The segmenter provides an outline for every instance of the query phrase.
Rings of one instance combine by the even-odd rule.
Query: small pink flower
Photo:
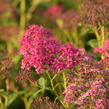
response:
[[[95,53],[105,54],[106,52],[107,51],[103,48],[95,48],[94,50],[94,54]]]
[[[109,40],[106,40],[104,43],[104,47],[105,49],[109,49]]]
[[[63,10],[63,7],[59,5],[54,5],[48,8],[48,13],[53,16],[55,17],[59,15]]]
[[[105,105],[107,105],[106,98],[102,98],[104,99],[97,99],[96,102],[95,109],[107,109],[109,108]]]

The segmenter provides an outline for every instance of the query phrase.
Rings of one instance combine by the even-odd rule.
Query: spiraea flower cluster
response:
[[[29,27],[25,33],[23,38],[21,40],[21,46],[22,44],[20,51],[21,54],[23,54],[22,68],[25,68],[29,70],[32,66],[33,67],[36,69],[37,73],[42,73],[42,70],[46,69],[50,69],[49,68],[52,64],[55,57],[55,56],[53,55],[57,53],[59,48],[60,48],[60,45],[58,41],[52,38],[52,36],[51,32],[47,30],[40,26],[33,25]]]
[[[83,21],[85,21],[85,23],[90,24],[94,26],[98,26],[100,24],[108,23],[109,10],[107,2],[105,2],[102,0],[96,0],[92,1],[85,1],[84,0],[82,9],[84,10]]]
[[[43,72],[45,70],[49,70],[47,69],[54,71],[58,71],[64,69],[72,69],[77,64],[80,62],[81,54],[82,56],[81,50],[80,50],[76,48],[70,43],[63,45],[62,45],[55,39],[53,37],[50,31],[47,30],[40,26],[35,25],[31,25],[26,31],[23,38],[21,40],[21,47],[20,52],[23,56],[22,64],[22,68],[24,68],[28,70],[33,67],[34,67],[39,74]]]
[[[105,59],[101,61],[97,62],[92,59],[92,62],[87,61],[87,65],[85,62],[84,64],[80,63],[80,66],[77,71],[75,69],[73,76],[70,75],[69,85],[67,87],[64,92],[65,96],[64,101],[66,104],[70,104],[75,103],[77,106],[78,104],[78,109],[84,109],[90,107],[93,109],[108,109],[109,105],[109,97],[108,93],[109,89],[109,77],[108,79],[109,71],[109,65],[107,64],[109,61],[106,59]],[[84,65],[85,63],[85,67]],[[88,69],[87,67],[88,65]]]
[[[80,61],[81,55],[80,50],[74,47],[71,43],[67,43],[67,44],[61,46],[59,52],[58,51],[58,56],[55,60],[53,64],[54,64],[53,67],[53,69],[57,70],[70,69],[71,69],[77,65]]]
[[[33,100],[32,105],[32,109],[50,109],[48,108],[55,109],[64,109],[56,103],[49,100],[51,99],[48,97],[40,97],[38,98]]]
[[[107,0],[84,0],[82,3],[82,4],[79,9],[75,10],[77,9],[70,9],[62,11],[60,10],[63,10],[59,7],[62,7],[58,5],[56,6],[52,6],[54,7],[50,9],[52,10],[48,13],[51,15],[51,13],[55,15],[54,20],[58,19],[58,18],[62,20],[63,22],[63,28],[72,29],[72,28],[74,29],[82,25],[83,26],[90,26],[88,27],[92,26],[95,27],[95,26],[99,27],[101,25],[108,24],[109,22],[109,9],[108,5],[109,1]]]

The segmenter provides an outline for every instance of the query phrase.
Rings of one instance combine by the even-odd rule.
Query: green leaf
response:
[[[0,40],[0,49],[1,51],[7,49],[7,41],[3,40]]]
[[[63,86],[63,83],[61,81],[59,84],[58,82],[55,86],[55,88],[59,86]]]
[[[0,96],[6,97],[8,95],[7,92],[6,92],[3,90],[0,91]]]
[[[42,93],[42,89],[41,89],[37,91],[29,98],[33,98],[34,99],[38,97],[36,96],[38,96],[41,91]]]
[[[42,8],[46,8],[54,4],[52,3],[54,2],[48,1],[44,1],[42,2],[38,5]]]
[[[108,27],[109,27],[109,24],[104,24],[101,26]]]
[[[65,5],[65,7],[70,8],[76,8],[77,5],[76,5],[72,2],[69,0],[62,0],[60,1],[64,4],[62,5]]]
[[[46,85],[46,81],[45,78],[41,77],[38,82],[42,89],[43,87],[45,90]]]
[[[89,41],[88,44],[89,45],[93,48],[94,48],[98,47],[98,43],[96,39],[93,39]]]
[[[0,89],[0,93],[6,91],[4,89]]]
[[[66,73],[70,73],[69,69],[66,69],[59,71],[59,73],[64,73],[62,72]]]
[[[8,96],[8,97],[7,101],[5,105],[6,105],[6,107],[10,105],[17,97],[25,93],[23,92],[25,91],[20,91],[15,93],[14,93]]]
[[[18,61],[21,60],[22,56],[20,55],[16,55],[15,58],[14,56],[12,61],[16,63],[20,62]]]

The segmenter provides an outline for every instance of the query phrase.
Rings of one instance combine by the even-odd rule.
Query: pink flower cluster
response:
[[[96,53],[98,53],[102,55],[102,56],[109,57],[109,40],[106,40],[104,43],[104,47],[102,48],[95,48],[94,51]]]
[[[64,102],[67,104],[73,103],[71,102],[74,101],[72,102],[76,101],[77,97],[74,95],[77,95],[81,92],[82,88],[81,86],[77,86],[76,84],[69,84],[65,90],[63,94],[65,94]]]
[[[105,49],[109,49],[109,40],[106,40],[104,43],[104,45]]]
[[[105,60],[99,61],[99,64],[95,61],[92,59],[92,63],[89,61],[88,61],[85,63],[84,61],[80,63],[79,64],[77,70],[75,69],[72,74],[69,74],[68,81],[68,85],[65,90],[64,93],[65,94],[64,101],[66,104],[71,105],[73,103],[74,103],[79,106],[78,107],[77,109],[86,109],[91,106],[94,109],[109,109],[109,97],[108,93],[109,89],[109,76],[108,78],[109,72],[109,66],[107,66],[107,64],[109,65],[109,63],[106,61]],[[86,68],[84,70],[84,63]],[[90,71],[91,73],[88,72]]]
[[[109,99],[107,98],[106,97],[107,89],[104,84],[105,82],[104,78],[96,78],[96,80],[89,85],[91,85],[89,89],[89,87],[86,87],[83,85],[79,85],[69,84],[65,91],[64,92],[65,96],[64,101],[66,104],[71,104],[73,102],[79,105],[79,107],[83,106],[84,108],[81,109],[83,109],[87,107],[91,105],[94,105],[92,106],[96,108],[93,109],[108,109],[107,106],[109,106]],[[88,90],[86,89],[88,88]]]
[[[54,6],[50,6],[48,9],[48,13],[52,16],[55,17],[59,15],[63,10],[64,8],[60,5],[52,5]]]
[[[52,36],[51,32],[47,30],[40,26],[34,25],[33,25],[28,28],[30,29],[27,29],[25,33],[23,38],[21,40],[21,47],[20,52],[23,56],[22,64],[22,68],[25,68],[29,70],[32,66],[33,67],[36,69],[37,73],[42,73],[42,70],[47,69],[48,69],[50,65],[51,66],[55,57],[55,56],[53,55],[57,53],[59,48],[60,48],[60,45],[58,41],[52,38]]]
[[[67,44],[61,46],[58,54],[58,58],[56,58],[54,64],[53,62],[54,66],[53,64],[53,69],[58,70],[67,69],[71,69],[77,65],[80,61],[80,57],[79,57],[81,53],[80,54],[80,50],[74,47],[71,43],[67,43]]]
[[[43,28],[43,27],[35,25],[31,25],[26,31],[23,38],[21,40],[21,47],[20,52],[23,56],[22,64],[22,68],[24,68],[28,70],[32,67],[34,67],[36,69],[37,73],[41,73],[45,70],[49,70],[56,71],[64,69],[70,69],[74,67],[74,66],[80,62],[80,58],[81,50],[80,50],[76,48],[71,44],[69,43],[65,45],[61,45],[56,39],[54,39],[50,31]]]
[[[91,86],[79,99],[75,102],[80,105],[83,104],[88,103],[86,102],[88,99],[88,97],[92,97],[90,98],[92,102],[93,99],[93,102],[96,98],[102,96],[100,97],[105,97],[106,95],[106,89],[103,85],[104,81],[105,82],[104,78],[98,78],[93,82],[92,82]]]
[[[109,107],[107,107],[107,102],[106,98],[101,98],[103,99],[97,99],[95,103],[96,105],[95,104],[95,109],[109,109]]]

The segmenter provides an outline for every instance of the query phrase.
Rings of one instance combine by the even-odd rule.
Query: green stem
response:
[[[2,98],[0,96],[0,107],[4,107],[4,105],[2,101]]]
[[[25,106],[25,109],[31,109],[31,107],[32,99],[27,100],[27,98],[22,98],[24,102]]]
[[[72,39],[71,35],[70,37],[70,32],[68,30],[64,30],[64,33],[70,42],[73,42]]]
[[[104,29],[105,31],[104,27],[101,27],[101,47],[104,48],[104,43],[106,36],[105,38],[105,33]],[[104,59],[104,56],[102,54],[101,58]]]
[[[3,103],[0,98],[0,109],[7,109],[7,108]]]
[[[67,84],[67,80],[64,72],[63,71],[63,75],[64,85],[64,89],[66,89]]]
[[[27,21],[28,23],[32,17],[32,14],[39,4],[42,0],[32,0],[31,5],[31,6],[28,11],[26,15]]]
[[[103,49],[104,45],[105,37],[104,27],[101,27],[101,39],[102,37],[101,42],[101,46]]]
[[[55,90],[53,82],[53,80],[50,76],[48,72],[48,70],[46,73],[48,76],[50,80],[50,82],[53,92]]]
[[[20,0],[20,16],[21,14],[20,19],[20,29],[19,38],[22,36],[25,29],[26,21],[26,12],[25,14],[26,8],[26,0]]]
[[[78,32],[79,31],[75,30],[75,36],[74,37],[76,46],[79,47],[79,37]]]
[[[100,36],[96,27],[94,27],[93,30],[96,36],[98,43],[98,47],[102,46],[101,45],[100,42]]]
[[[64,89],[66,89],[67,85],[67,79],[65,73],[63,71],[63,75],[64,85]],[[68,105],[68,104],[65,104],[66,108],[70,107]]]
[[[53,81],[57,75],[55,75],[52,79],[50,76],[48,72],[46,72],[46,73],[50,80],[50,85],[51,83],[52,90],[57,97],[60,96],[56,93],[55,88]],[[67,109],[67,108],[66,104],[62,103],[64,102],[58,98],[58,99],[65,109]]]

